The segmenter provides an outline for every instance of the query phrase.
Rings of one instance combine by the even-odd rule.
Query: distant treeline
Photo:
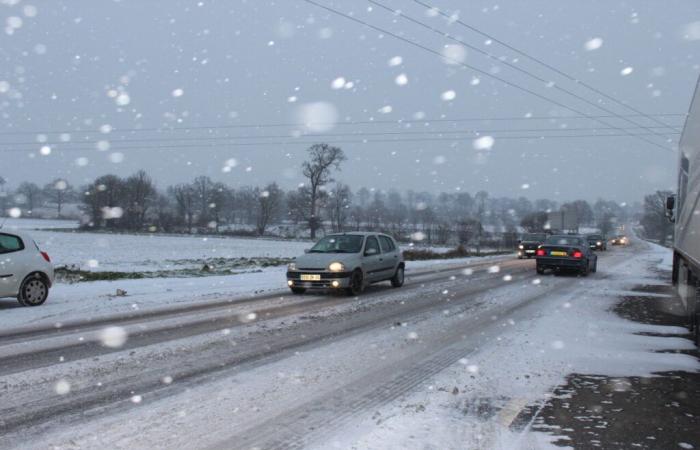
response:
[[[302,164],[302,172],[308,181],[293,190],[284,190],[274,182],[261,186],[232,187],[204,176],[196,177],[192,182],[177,184],[159,190],[150,176],[143,170],[124,178],[114,175],[100,176],[88,185],[76,189],[64,180],[55,180],[41,188],[33,183],[22,183],[13,192],[0,185],[0,210],[5,213],[14,207],[20,208],[25,217],[39,206],[53,206],[59,218],[66,203],[79,203],[85,227],[111,230],[194,233],[199,232],[245,235],[275,235],[285,237],[315,237],[317,231],[377,230],[391,233],[399,239],[412,239],[440,245],[455,244],[486,246],[489,240],[499,239],[499,245],[512,246],[520,230],[536,232],[546,228],[547,212],[561,209],[575,211],[581,225],[598,227],[608,232],[616,221],[626,221],[632,213],[631,207],[611,201],[599,200],[592,204],[584,200],[560,204],[547,198],[534,201],[524,198],[491,197],[485,190],[476,193],[458,192],[433,194],[428,192],[364,189],[353,191],[348,185],[335,182],[331,176],[345,158],[340,148],[319,144],[309,148],[309,159]]]

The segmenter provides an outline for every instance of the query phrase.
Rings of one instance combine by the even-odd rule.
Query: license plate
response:
[[[553,256],[568,256],[567,252],[561,251],[551,251],[550,255]]]
[[[535,253],[535,250],[526,250],[526,253]]]
[[[321,279],[321,275],[319,274],[301,274],[300,279],[303,281],[320,281]]]

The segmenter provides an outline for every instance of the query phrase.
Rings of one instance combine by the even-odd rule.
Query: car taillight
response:
[[[578,259],[582,258],[583,257],[583,253],[581,251],[577,250],[576,250],[572,253],[572,257]]]
[[[46,262],[51,262],[49,255],[45,252],[41,251],[40,253],[42,257],[43,257]]]
[[[536,254],[536,256],[545,256],[546,254],[546,253],[545,249],[537,249]]]

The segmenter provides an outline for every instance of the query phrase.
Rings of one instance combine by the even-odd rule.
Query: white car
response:
[[[392,286],[397,288],[403,286],[405,264],[402,252],[392,237],[381,233],[359,232],[329,234],[321,239],[304,255],[298,257],[288,266],[287,283],[294,294],[302,294],[308,289],[329,289],[333,290],[344,289],[349,295],[358,296],[368,284],[384,281],[390,281]]]
[[[45,302],[54,280],[54,268],[47,253],[40,250],[37,244],[31,237],[24,233],[12,231],[7,231],[0,229],[0,297],[15,297],[24,306],[38,306]]]

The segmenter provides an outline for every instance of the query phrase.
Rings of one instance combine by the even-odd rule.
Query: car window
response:
[[[24,247],[22,240],[17,236],[6,234],[0,234],[0,253],[8,253],[18,251],[23,249]]]
[[[371,249],[376,249],[377,253],[381,253],[378,240],[373,236],[369,236],[367,239],[365,248],[365,252],[366,252]]]
[[[379,241],[380,239],[381,246],[384,252],[391,252],[395,250],[396,248],[394,244],[392,239],[387,236],[379,236]]]
[[[582,241],[580,237],[562,236],[551,236],[546,240],[546,244],[555,245],[582,245]]]
[[[363,236],[359,235],[329,235],[320,240],[310,249],[310,253],[357,253],[361,251],[363,240]]]

